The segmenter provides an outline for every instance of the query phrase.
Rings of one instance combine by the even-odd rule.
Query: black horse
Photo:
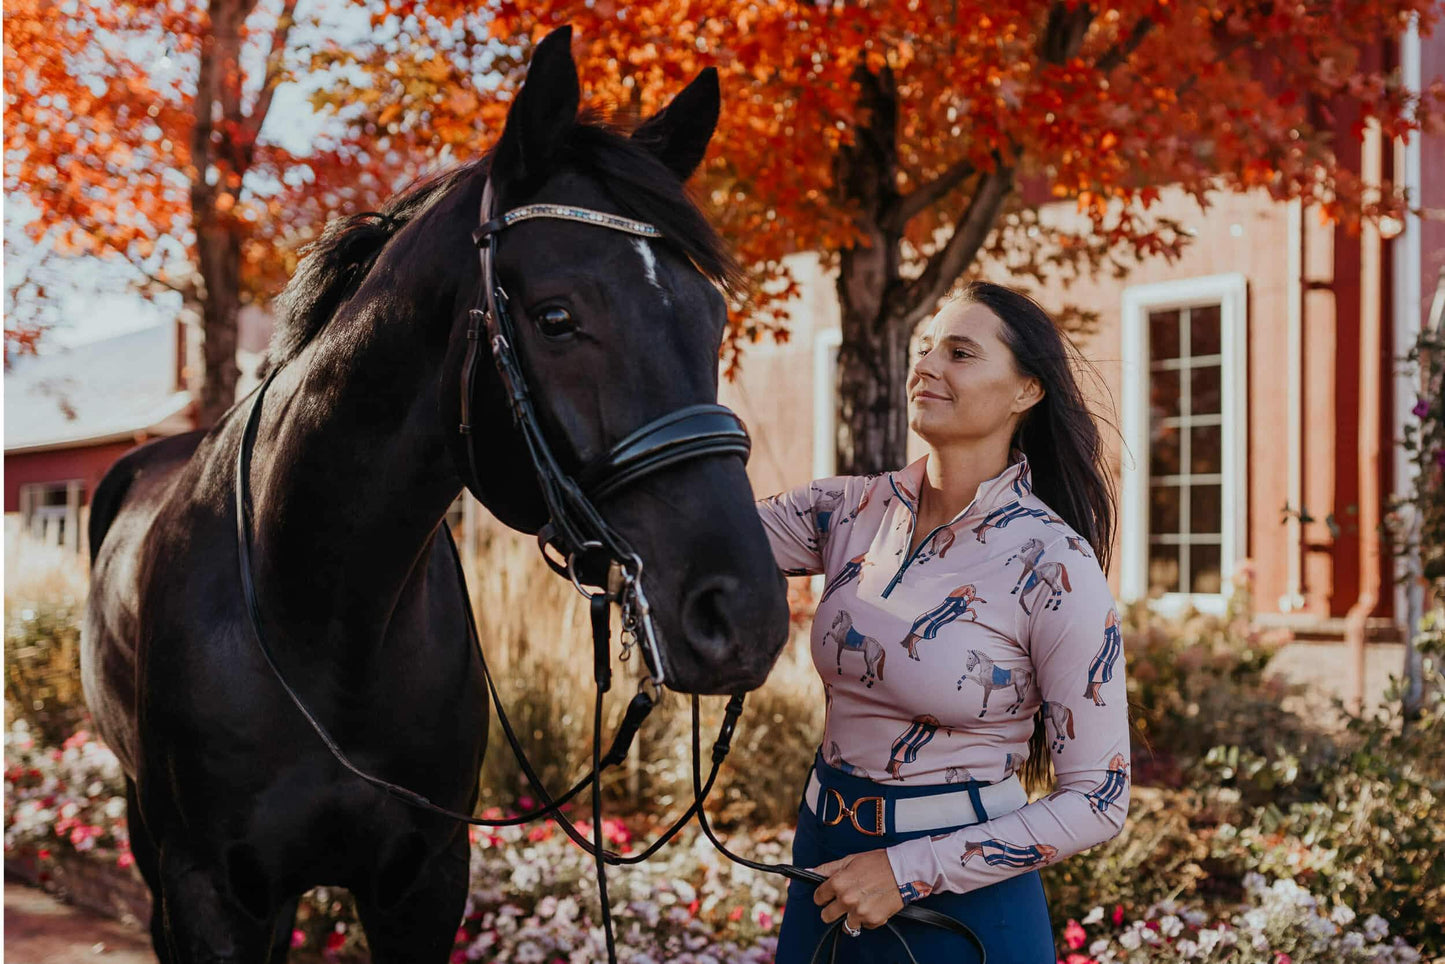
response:
[[[522,356],[544,430],[564,469],[575,471],[641,425],[677,408],[715,401],[729,258],[681,186],[699,163],[718,118],[717,76],[707,71],[629,137],[578,113],[579,87],[565,28],[541,43],[494,152],[474,163],[413,187],[380,213],[331,223],[282,296],[270,363],[280,368],[263,401],[251,470],[255,581],[264,629],[285,677],[359,767],[460,811],[473,806],[488,722],[479,658],[469,641],[465,597],[440,520],[463,486],[467,439],[457,433],[467,309],[478,301],[479,270],[472,238],[488,172],[502,212],[523,203],[557,201],[652,222],[665,238],[650,242],[586,224],[541,219],[509,228],[495,267],[510,295]],[[375,961],[445,961],[468,893],[468,835],[459,823],[412,808],[341,770],[286,696],[260,654],[243,609],[233,491],[246,408],[238,405],[211,430],[151,443],[120,460],[96,490],[91,516],[92,580],[82,651],[84,688],[98,727],[126,770],[132,850],[154,897],[153,940],[162,962],[282,961],[300,893],[316,885],[344,886],[354,895]],[[602,514],[641,556],[671,687],[686,692],[739,692],[761,684],[786,638],[786,594],[755,512],[741,459],[713,457],[669,467],[601,502]],[[474,494],[505,524],[533,533],[547,520],[542,497],[495,372],[487,362],[472,405],[482,476]]]

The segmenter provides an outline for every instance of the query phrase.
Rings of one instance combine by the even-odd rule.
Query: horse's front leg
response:
[[[983,698],[981,712],[977,715],[981,718],[986,714],[987,706],[993,687],[989,685],[985,685],[983,689]]]

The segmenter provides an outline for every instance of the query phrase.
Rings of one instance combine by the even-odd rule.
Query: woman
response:
[[[824,573],[826,589],[815,616],[812,653],[829,695],[823,747],[806,781],[793,860],[828,877],[815,891],[797,882],[790,887],[777,956],[779,964],[808,961],[833,922],[843,918],[837,960],[879,962],[904,959],[884,922],[914,900],[964,922],[983,941],[990,964],[1051,964],[1055,958],[1050,920],[1038,869],[1116,836],[1127,812],[1129,752],[1123,662],[1114,604],[1106,580],[1114,496],[1099,437],[1071,371],[1066,343],[1044,311],[1030,299],[998,284],[975,283],[943,307],[924,330],[908,383],[910,427],[928,444],[928,455],[898,472],[821,480],[758,503],[780,568],[792,574]],[[900,929],[920,963],[977,961],[972,943],[950,932],[903,922]],[[1041,788],[1053,763],[1059,789],[1029,804],[1023,783]]]

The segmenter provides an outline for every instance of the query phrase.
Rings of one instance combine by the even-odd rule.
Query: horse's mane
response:
[[[330,220],[319,238],[305,248],[299,266],[275,303],[275,327],[267,355],[267,368],[282,365],[296,356],[324,327],[361,284],[389,239],[474,173],[490,168],[491,152],[475,161],[416,180],[384,205],[379,212],[363,212]],[[737,289],[741,274],[722,241],[673,174],[651,152],[593,114],[583,114],[574,126],[554,162],[594,177],[628,216],[652,223],[662,231],[665,240],[712,280],[730,292]]]

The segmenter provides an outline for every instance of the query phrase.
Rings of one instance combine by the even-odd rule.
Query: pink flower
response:
[[[1122,924],[1124,917],[1124,909],[1122,904],[1117,904],[1112,916],[1112,920],[1115,926],[1118,926]]]
[[[1097,964],[1093,959],[1083,954],[1071,953],[1061,964]]]
[[[454,944],[468,942],[469,940],[469,936],[465,928],[459,928],[454,938]]]
[[[1274,964],[1293,964],[1292,959],[1288,954],[1282,951],[1276,951],[1275,953]]]
[[[1085,944],[1087,937],[1085,930],[1076,920],[1070,918],[1064,932],[1065,941],[1070,949],[1077,950]]]
[[[290,940],[290,948],[298,948],[304,946],[306,942],[306,935],[302,930],[294,928]]]
[[[772,915],[766,911],[759,911],[757,921],[759,927],[765,930],[771,929],[773,921]]]
[[[737,906],[728,914],[728,919],[733,922],[737,922],[742,918],[744,911],[741,906]]]
[[[344,946],[346,939],[345,933],[340,932],[333,932],[327,936],[324,949],[328,952],[333,953],[339,950]]]
[[[119,855],[117,859],[117,866],[124,868],[130,868],[134,863],[134,858],[132,854],[128,852],[124,852]]]
[[[1429,413],[1429,400],[1421,398],[1412,409],[1412,414],[1418,418],[1423,418]]]

